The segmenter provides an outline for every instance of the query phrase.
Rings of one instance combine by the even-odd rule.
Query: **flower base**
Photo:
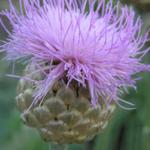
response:
[[[39,132],[43,140],[47,142],[52,142],[58,144],[81,143],[90,140],[101,131],[105,128],[116,106],[113,104],[107,107],[103,104],[97,104],[95,107],[91,104],[88,89],[77,86],[76,83],[71,83],[67,88],[64,82],[60,81],[54,84],[53,88],[49,92],[43,100],[35,105],[32,105],[33,102],[34,84],[24,79],[20,79],[18,87],[18,95],[16,98],[18,107],[21,112],[21,117],[23,121],[26,125],[37,129]],[[100,103],[103,101],[99,99]],[[33,78],[35,77],[33,74]],[[37,78],[37,73],[36,76]]]

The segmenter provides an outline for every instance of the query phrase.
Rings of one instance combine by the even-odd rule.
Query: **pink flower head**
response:
[[[16,9],[10,0],[9,0],[10,10],[3,10],[0,14],[2,16],[6,16],[12,25],[12,32],[10,33],[4,24],[1,18],[0,23],[8,33],[9,37],[2,46],[3,50],[7,53],[6,59],[11,60],[17,60],[23,58],[30,60],[30,63],[36,64],[40,70],[36,70],[45,74],[44,80],[38,81],[36,82],[35,101],[38,101],[44,97],[56,81],[67,77],[68,85],[74,80],[78,82],[78,85],[89,89],[91,97],[91,101],[93,105],[97,105],[99,95],[108,104],[113,101],[117,101],[118,105],[121,100],[120,95],[125,87],[135,87],[135,80],[132,75],[142,71],[150,71],[150,66],[142,64],[141,61],[142,57],[148,52],[149,48],[141,51],[148,40],[148,32],[143,36],[141,33],[141,19],[136,17],[133,9],[126,6],[122,6],[119,2],[113,6],[113,0],[105,1],[107,0],[79,0],[42,0],[42,4],[39,0],[18,0],[20,5],[20,10]],[[47,63],[50,71],[45,71],[45,68],[40,64]]]

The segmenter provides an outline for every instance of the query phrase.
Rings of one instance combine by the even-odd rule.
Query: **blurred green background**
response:
[[[92,141],[81,145],[70,145],[69,150],[130,150],[150,150],[150,73],[141,73],[140,76],[142,76],[144,80],[138,81],[137,86],[137,91],[129,90],[129,94],[124,98],[133,102],[134,102],[136,106],[136,110],[128,111],[123,110],[118,108],[108,127],[98,136]],[[5,77],[5,74],[11,72],[11,66],[8,62],[0,60],[0,65],[0,150],[49,150],[49,144],[42,142],[39,135],[34,130],[24,126],[20,119],[19,113],[16,108],[15,104],[15,100],[17,80],[11,78]],[[127,3],[128,5],[132,5],[137,13],[141,15],[144,21],[143,31],[149,27],[150,27],[150,0],[122,0],[123,3]],[[0,0],[0,10],[7,8],[7,0]],[[0,40],[6,39],[6,34],[1,27],[0,30]],[[150,63],[150,54],[148,54],[143,62]],[[21,70],[22,66],[18,65],[16,70]],[[1,53],[0,58],[4,57]]]

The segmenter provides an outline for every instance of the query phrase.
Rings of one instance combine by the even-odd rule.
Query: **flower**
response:
[[[113,6],[113,0],[108,1],[104,0],[96,1],[98,0],[86,0],[82,1],[74,0],[42,0],[42,4],[39,0],[20,0],[20,10],[17,10],[10,0],[9,0],[10,10],[3,10],[0,14],[2,16],[6,16],[12,26],[12,32],[8,31],[1,18],[0,23],[8,33],[9,37],[2,46],[2,48],[6,53],[6,59],[16,61],[25,57],[28,62],[38,65],[39,70],[35,70],[45,74],[44,80],[36,81],[36,87],[34,97],[34,102],[41,100],[53,86],[55,82],[61,79],[67,78],[67,87],[74,79],[78,84],[78,85],[89,89],[91,97],[91,101],[94,106],[98,103],[98,98],[101,97],[108,105],[113,101],[119,104],[122,100],[124,102],[120,97],[122,91],[128,87],[135,87],[136,80],[133,75],[142,71],[150,71],[150,66],[141,63],[143,56],[148,52],[150,48],[144,49],[144,45],[148,40],[148,32],[141,36],[142,21],[138,16],[137,18],[133,9],[127,6],[123,6],[118,2]],[[87,7],[89,11],[86,10]]]

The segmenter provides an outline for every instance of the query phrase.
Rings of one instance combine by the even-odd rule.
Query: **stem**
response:
[[[59,144],[55,144],[51,143],[49,149],[50,150],[68,150],[68,145],[66,144],[67,145]]]

